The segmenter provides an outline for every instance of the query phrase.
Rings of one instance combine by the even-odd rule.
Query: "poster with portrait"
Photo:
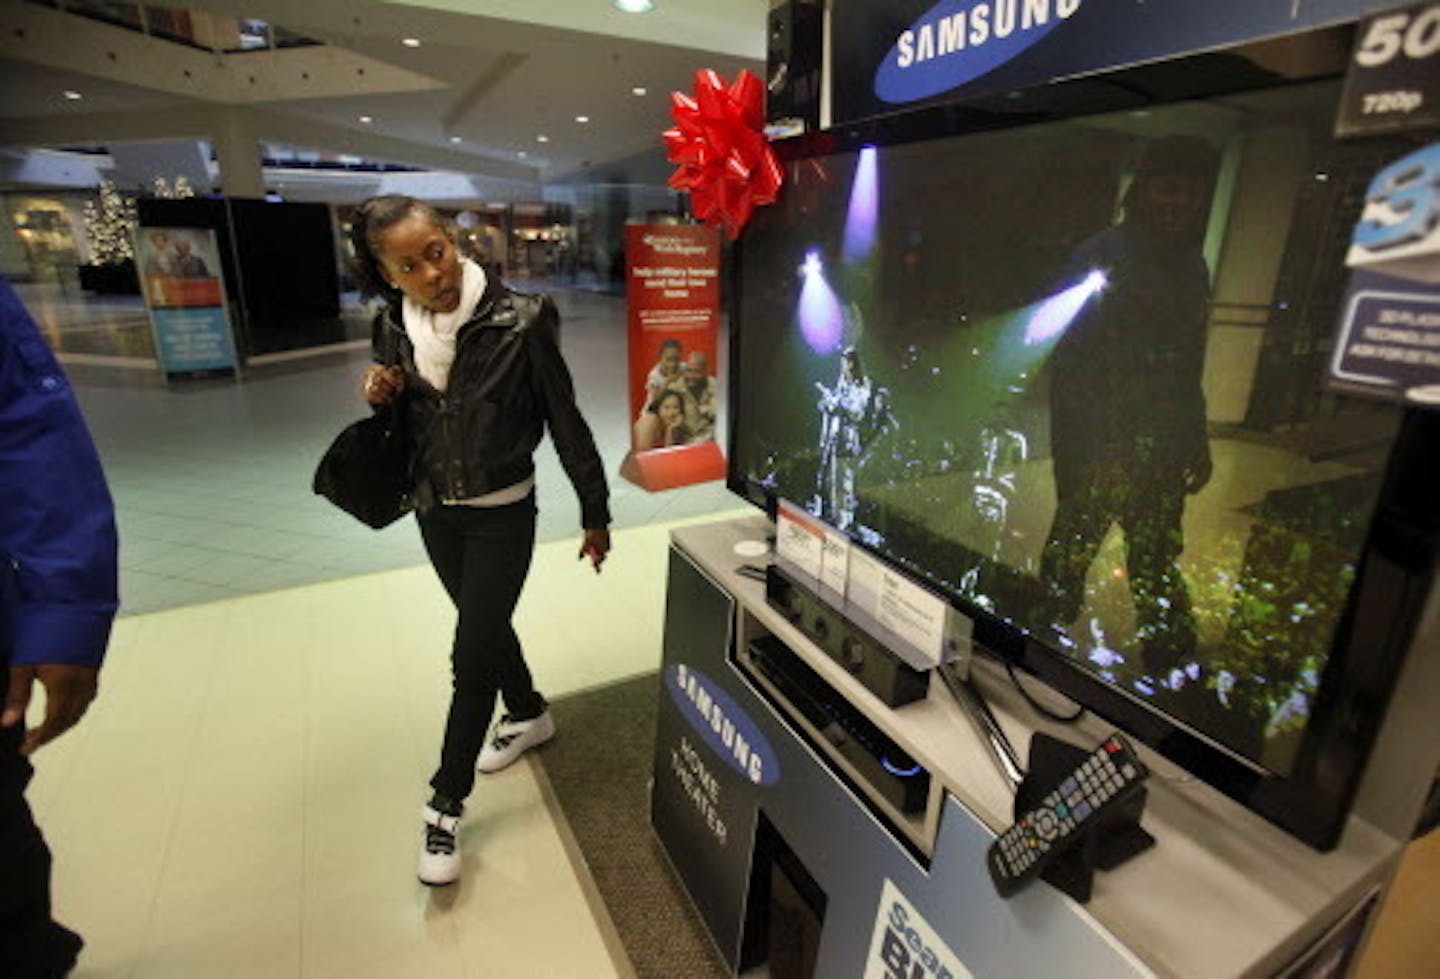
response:
[[[631,444],[620,475],[653,492],[724,477],[725,463],[717,442],[717,421],[722,389],[718,374],[719,234],[713,229],[696,225],[631,225],[625,230],[629,351],[629,392]]]
[[[158,363],[166,378],[225,375],[235,373],[237,358],[215,232],[211,229],[141,226],[136,233],[136,254],[144,298],[149,310]]]

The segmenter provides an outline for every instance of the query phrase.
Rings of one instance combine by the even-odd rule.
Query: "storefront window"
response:
[[[23,196],[11,196],[6,202],[15,230],[15,235],[23,249],[31,278],[53,278],[58,274],[74,275],[74,267],[80,264],[81,258],[76,232],[76,219],[66,202],[56,198]]]

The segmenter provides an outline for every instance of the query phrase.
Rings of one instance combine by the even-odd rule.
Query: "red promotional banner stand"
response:
[[[720,236],[713,229],[696,225],[631,225],[626,228],[626,261],[629,355],[629,396],[632,445],[620,471],[622,476],[652,492],[725,477],[725,461],[717,443],[716,419],[721,387],[717,376]]]

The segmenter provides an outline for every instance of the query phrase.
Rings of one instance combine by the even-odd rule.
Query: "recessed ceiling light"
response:
[[[368,115],[359,115],[359,121],[365,124],[369,124],[373,122],[373,118]]]
[[[591,119],[586,115],[577,115],[574,120],[578,123],[588,123]]]
[[[613,4],[615,8],[625,13],[645,13],[653,10],[655,6],[653,0],[614,0]]]
[[[548,136],[543,134],[536,137],[538,143],[546,143],[550,140]]]
[[[452,143],[460,143],[462,140],[462,138],[458,136],[450,136],[448,140]]]
[[[645,96],[648,92],[647,88],[640,86],[632,87],[632,94],[636,96]]]
[[[82,94],[73,90],[65,90],[63,93],[64,98],[68,100],[79,100],[83,98]]]
[[[412,48],[417,48],[421,45],[421,41],[417,38],[411,37],[405,37],[401,42],[404,46]]]

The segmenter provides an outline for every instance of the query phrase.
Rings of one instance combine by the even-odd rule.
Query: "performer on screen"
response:
[[[981,579],[985,566],[1003,562],[1005,542],[1009,532],[1010,510],[1016,494],[1019,470],[1030,457],[1029,441],[1024,433],[1008,425],[1002,414],[997,413],[995,420],[981,430],[979,437],[980,456],[971,474],[973,481],[969,503],[974,515],[978,531],[974,540],[974,556],[960,574],[960,591],[986,610],[995,611],[995,601],[981,590]],[[1003,412],[1003,407],[997,405],[997,412]]]
[[[1206,141],[1191,137],[1167,137],[1148,144],[1123,202],[1123,219],[1081,244],[1068,270],[1076,281],[1099,269],[1107,284],[1090,299],[1059,340],[1052,355],[1051,432],[1058,507],[1041,560],[1041,577],[1052,592],[1047,624],[1066,629],[1080,615],[1088,572],[1112,523],[1124,532],[1129,583],[1136,608],[1137,632],[1144,668],[1159,677],[1194,660],[1196,627],[1190,599],[1178,562],[1184,546],[1182,523],[1186,498],[1204,488],[1212,473],[1202,386],[1210,280],[1202,249],[1219,156]]]
[[[821,455],[817,486],[818,515],[840,530],[847,530],[853,525],[858,501],[855,492],[856,475],[869,450],[882,435],[896,424],[890,408],[889,392],[866,376],[856,349],[852,346],[843,350],[839,375],[833,387],[815,384],[820,393],[818,407],[822,418],[820,443]]]

